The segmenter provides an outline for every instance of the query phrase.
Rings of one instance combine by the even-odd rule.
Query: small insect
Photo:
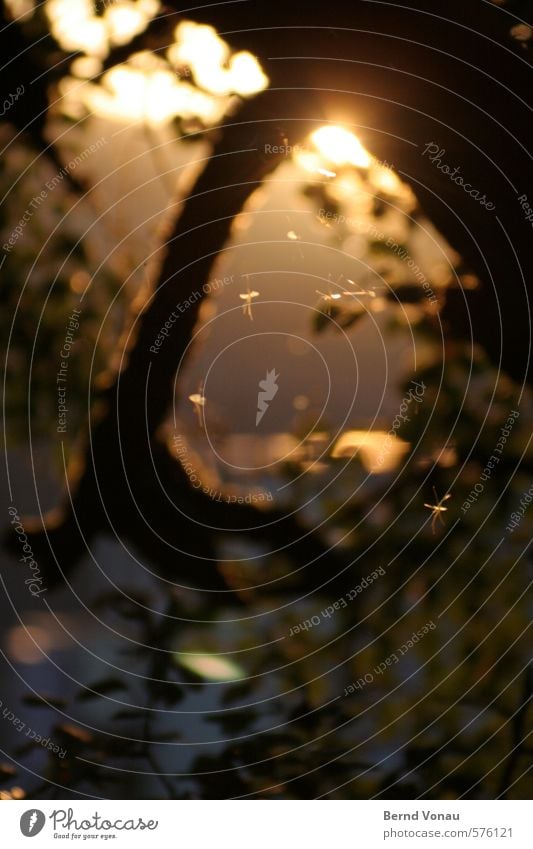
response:
[[[341,299],[342,295],[339,293],[332,293],[331,291],[327,294],[320,291],[321,290],[316,290],[317,294],[319,294],[324,304],[325,310],[328,315],[330,314],[331,310],[331,306],[332,302]]]
[[[371,297],[375,297],[375,293],[368,292],[365,290],[362,290],[358,291],[343,291],[341,295],[354,297],[361,296],[370,295]]]
[[[433,534],[436,531],[435,526],[438,518],[444,526],[444,523],[442,513],[447,512],[448,508],[443,506],[444,502],[451,498],[451,494],[447,493],[439,500],[434,486],[433,491],[436,504],[430,504],[424,503],[424,506],[432,511],[432,520],[431,525]]]
[[[376,292],[375,290],[379,288],[373,285],[370,289],[360,289],[356,291],[351,291],[343,292],[344,295],[364,296],[363,295],[369,296],[372,298],[376,298]],[[347,278],[347,282],[354,286],[356,285],[353,280]],[[379,289],[384,289],[380,286]]]
[[[201,384],[198,392],[189,396],[189,400],[192,402],[195,412],[198,418],[198,422],[200,427],[205,428],[205,409],[206,399],[203,393],[203,388]]]
[[[343,296],[339,293],[324,293],[319,290],[316,290],[317,294],[321,295],[323,299],[327,301],[332,300],[337,300],[341,298]]]
[[[293,241],[296,241],[300,239],[300,238],[297,233],[293,230],[289,230],[287,233],[287,238]]]
[[[252,307],[252,300],[257,297],[261,294],[257,291],[250,289],[249,280],[247,280],[247,293],[242,293],[238,296],[245,302],[243,305],[243,314],[249,316],[250,320],[253,320]]]

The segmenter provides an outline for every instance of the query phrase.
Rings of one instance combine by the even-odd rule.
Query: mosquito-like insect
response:
[[[316,290],[317,294],[321,295],[322,298],[327,301],[340,299],[343,296],[339,293],[324,293],[319,290]]]
[[[331,293],[327,294],[320,291],[321,290],[316,290],[317,294],[321,296],[322,301],[324,302],[325,310],[329,316],[331,310],[331,306],[332,302],[341,299],[342,295],[339,293]]]
[[[362,296],[368,296],[372,298],[376,298],[376,290],[381,290],[385,287],[379,287],[373,286],[368,289],[360,289],[356,291],[347,291],[343,292],[343,295]],[[354,286],[356,285],[354,281],[346,277],[348,283]]]
[[[434,486],[433,491],[436,504],[430,504],[424,503],[424,506],[432,511],[432,523],[431,521],[432,532],[435,533],[435,527],[437,519],[440,519],[441,523],[444,525],[442,514],[448,510],[448,508],[443,506],[444,502],[451,498],[451,494],[447,493],[439,500]]]
[[[198,393],[195,393],[189,396],[189,399],[192,403],[196,414],[198,418],[199,426],[203,428],[205,425],[205,409],[206,399],[203,393],[203,389],[201,385],[200,385]]]
[[[238,296],[245,302],[243,305],[243,314],[249,316],[250,320],[253,320],[252,307],[252,300],[257,297],[261,294],[257,291],[250,289],[249,280],[247,280],[247,293],[242,293]]]
[[[341,295],[355,297],[360,296],[364,296],[368,295],[373,298],[377,297],[373,291],[359,290],[361,291],[343,291]]]

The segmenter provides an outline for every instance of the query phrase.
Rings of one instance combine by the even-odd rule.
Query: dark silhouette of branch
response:
[[[179,302],[201,289],[228,237],[233,219],[265,176],[276,167],[277,157],[263,154],[266,142],[278,143],[285,130],[282,118],[269,118],[285,108],[289,121],[299,120],[298,133],[309,132],[310,125],[299,117],[298,104],[276,93],[268,92],[245,104],[237,122],[228,121],[205,168],[162,249],[164,254],[153,292],[135,322],[134,342],[124,344],[124,366],[111,387],[101,393],[87,448],[69,482],[69,498],[61,509],[49,515],[44,529],[36,521],[25,520],[26,531],[52,585],[82,556],[97,531],[108,530],[132,541],[166,574],[188,585],[220,590],[228,588],[215,568],[217,532],[205,528],[206,521],[230,534],[242,532],[271,540],[301,566],[301,557],[317,562],[329,557],[327,548],[295,520],[278,511],[268,515],[268,530],[256,527],[266,520],[260,512],[244,505],[224,505],[192,491],[186,474],[157,439],[157,431],[165,416],[171,398],[176,367],[187,349],[198,315],[201,298],[181,315],[173,334],[155,355],[150,350],[160,329]],[[331,562],[337,567],[341,564],[331,554]]]
[[[23,134],[24,138],[61,173],[64,182],[75,194],[84,194],[89,187],[70,170],[65,168],[56,145],[48,140],[45,132],[49,106],[49,89],[66,73],[66,66],[60,61],[49,63],[51,44],[47,44],[47,50],[34,46],[34,37],[24,26],[13,20],[7,12],[4,0],[0,0],[0,55],[2,59],[2,87],[6,96],[21,92],[13,101],[12,105],[0,115],[0,121],[8,123]],[[56,46],[56,58],[63,53]],[[52,35],[47,35],[47,41],[51,41]]]
[[[193,584],[222,588],[223,580],[215,577],[216,535],[196,523],[206,511],[220,508],[195,501],[182,473],[169,474],[166,451],[156,448],[158,433],[172,394],[175,371],[189,346],[202,298],[183,313],[157,356],[149,350],[175,305],[201,289],[228,237],[233,220],[251,193],[277,166],[277,156],[264,154],[266,143],[298,142],[320,122],[348,121],[374,155],[389,162],[413,188],[425,212],[483,282],[479,290],[451,289],[441,316],[448,336],[475,340],[518,381],[531,377],[529,304],[525,282],[533,273],[533,257],[530,250],[518,258],[510,232],[525,238],[528,228],[516,195],[533,187],[533,170],[527,151],[516,144],[504,175],[496,165],[502,146],[520,137],[530,85],[508,31],[508,20],[486,3],[476,4],[476,27],[472,29],[472,10],[458,0],[437,3],[429,14],[423,2],[412,2],[412,10],[359,1],[330,10],[324,3],[306,3],[306,22],[302,29],[299,10],[280,3],[248,2],[195,8],[194,18],[216,25],[236,48],[247,47],[261,57],[271,81],[270,90],[245,103],[237,117],[228,120],[217,140],[214,150],[163,247],[160,274],[124,348],[123,368],[98,399],[85,452],[71,478],[71,499],[42,526],[26,523],[35,551],[56,576],[80,557],[96,532],[111,529],[162,563],[163,572],[194,579]],[[423,154],[428,142],[438,143],[450,168],[458,167],[471,185],[478,186],[495,203],[497,215],[471,197]],[[325,548],[297,522],[278,518],[269,526],[269,540],[278,535],[297,559],[293,542],[304,538],[320,562]],[[160,478],[173,481],[168,500],[160,490]],[[194,506],[186,520],[178,508],[183,501]],[[236,522],[246,511],[232,512]],[[475,73],[469,60],[476,54]],[[442,14],[437,28],[433,14]]]

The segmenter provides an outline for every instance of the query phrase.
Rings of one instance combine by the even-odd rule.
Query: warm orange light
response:
[[[258,61],[251,53],[244,51],[236,53],[232,56],[229,46],[211,26],[197,24],[191,21],[184,21],[178,25],[175,31],[176,42],[167,51],[168,60],[175,66],[186,66],[190,68],[196,84],[212,95],[225,96],[232,94],[238,94],[244,97],[254,95],[268,86],[268,79],[263,72]]]
[[[367,168],[372,164],[372,157],[353,133],[339,126],[323,126],[311,134],[311,141],[326,160],[336,165],[346,165],[350,164],[358,167]]]
[[[92,0],[46,0],[46,10],[53,34],[64,49],[78,51],[85,54],[74,61],[71,69],[73,76],[64,78],[60,84],[63,112],[80,118],[85,108],[103,117],[124,122],[139,121],[155,126],[166,124],[178,117],[188,120],[200,120],[205,127],[219,123],[230,108],[234,95],[249,98],[268,86],[268,81],[257,59],[246,50],[234,53],[213,27],[183,21],[175,29],[175,41],[168,49],[165,56],[146,51],[136,53],[126,62],[110,69],[104,76],[101,84],[87,83],[81,87],[73,78],[88,79],[101,69],[101,62],[114,44],[127,44],[137,33],[142,31],[159,8],[159,0],[115,0],[107,5],[102,16],[95,16]],[[190,79],[183,80],[183,69],[190,69]]]
[[[107,56],[111,45],[127,44],[133,36],[143,31],[149,21],[153,18],[160,8],[159,0],[116,0],[107,4],[101,16],[96,15],[93,0],[46,0],[45,11],[50,21],[52,33],[62,47],[66,50],[80,51],[90,56],[103,57]]]
[[[113,68],[105,74],[102,85],[87,85],[79,92],[84,102],[93,112],[113,120],[126,121],[140,121],[156,126],[168,123],[177,115],[186,119],[198,118],[207,123],[213,123],[221,119],[224,111],[224,104],[204,93],[188,83],[180,81],[168,68],[144,68],[123,64]],[[137,54],[138,59],[143,54]]]
[[[332,449],[331,456],[336,459],[349,458],[359,454],[362,462],[367,471],[374,473],[387,473],[395,470],[409,449],[409,443],[396,436],[391,439],[385,431],[377,431],[351,430],[343,433]]]

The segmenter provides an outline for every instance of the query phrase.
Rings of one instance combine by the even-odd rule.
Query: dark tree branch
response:
[[[218,590],[228,589],[215,568],[217,532],[204,528],[206,521],[230,534],[242,531],[255,538],[267,539],[299,565],[310,560],[320,564],[326,558],[338,568],[340,563],[317,538],[295,520],[277,511],[268,514],[268,528],[258,528],[266,518],[252,507],[215,502],[192,491],[186,475],[156,438],[172,397],[174,373],[189,344],[198,316],[201,298],[180,316],[173,332],[156,355],[150,350],[159,332],[178,303],[201,289],[227,240],[233,220],[253,191],[276,166],[278,158],[263,153],[266,142],[278,143],[285,130],[284,120],[276,117],[285,110],[301,136],[311,128],[300,116],[297,102],[268,91],[244,105],[238,121],[228,122],[209,160],[162,250],[164,255],[153,292],[137,320],[132,343],[124,347],[124,365],[113,385],[102,393],[87,447],[69,484],[71,500],[48,517],[44,529],[36,522],[25,522],[36,555],[47,568],[51,584],[83,554],[96,532],[109,529],[137,545],[166,574],[188,585]],[[162,484],[169,497],[161,491]]]
[[[387,8],[386,17],[379,13],[380,4],[360,2],[335,8],[335,30],[326,4],[310,2],[306,8],[306,29],[300,29],[299,11],[284,3],[260,4],[251,2],[210,7],[194,15],[226,32],[233,46],[248,46],[264,60],[271,82],[271,89],[245,104],[237,119],[228,121],[207,164],[162,250],[164,255],[154,289],[135,325],[119,376],[101,397],[77,477],[71,481],[73,500],[49,518],[46,528],[32,526],[34,548],[50,566],[75,562],[97,531],[112,528],[160,558],[171,575],[192,569],[201,585],[203,573],[213,581],[216,535],[196,529],[194,519],[184,522],[170,502],[167,512],[155,470],[168,465],[162,450],[156,449],[157,433],[169,405],[177,365],[186,351],[196,323],[201,299],[184,312],[157,355],[149,350],[176,304],[201,289],[227,240],[233,220],[249,196],[277,165],[276,156],[262,154],[265,143],[298,142],[319,121],[352,121],[366,146],[380,159],[387,159],[413,187],[427,214],[482,279],[480,291],[451,291],[443,315],[447,331],[453,337],[470,338],[484,345],[496,364],[500,363],[518,380],[531,376],[529,303],[524,282],[533,272],[531,251],[518,258],[509,233],[523,233],[527,226],[515,194],[533,187],[533,171],[529,154],[516,146],[505,175],[496,166],[502,145],[520,137],[529,88],[523,67],[509,46],[508,23],[497,10],[480,2],[476,30],[470,26],[472,15],[459,0],[438,4],[434,11],[443,13],[438,28],[422,2],[412,2],[412,10]],[[447,160],[496,202],[498,218],[471,198],[423,155],[424,146],[433,139],[446,151]],[[318,544],[299,527],[281,520],[269,529],[269,539],[279,532],[285,541],[292,532]],[[170,497],[193,502],[187,482],[177,480]],[[189,556],[176,564],[176,540],[186,540]],[[430,78],[420,77],[420,68],[431,68]],[[163,542],[148,527],[160,529]],[[477,65],[474,73],[470,60],[475,53]],[[283,56],[302,57],[284,61]]]

